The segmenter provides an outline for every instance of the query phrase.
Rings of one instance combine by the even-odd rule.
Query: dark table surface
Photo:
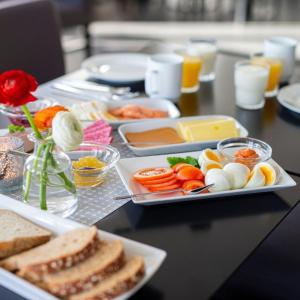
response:
[[[163,265],[150,282],[131,299],[171,299],[190,299],[207,300],[259,243],[274,227],[300,198],[300,186],[292,188],[275,193],[270,193],[214,199],[198,202],[145,207],[134,205],[131,201],[96,224],[99,228],[139,241],[167,250],[168,255]],[[182,95],[178,104],[183,116],[214,114],[224,114],[233,116],[241,122],[249,131],[250,136],[265,140],[273,147],[273,157],[283,168],[296,174],[300,174],[300,161],[299,157],[300,141],[299,137],[300,129],[300,120],[283,109],[275,99],[268,99],[263,109],[255,111],[248,111],[240,109],[235,106],[233,79],[233,72],[234,64],[240,57],[220,54],[218,58],[217,67],[217,77],[214,83],[201,83],[201,87],[198,93]],[[0,299],[22,299],[22,298],[0,287]],[[292,176],[299,185],[300,181],[299,176]],[[297,69],[294,81],[297,81]]]

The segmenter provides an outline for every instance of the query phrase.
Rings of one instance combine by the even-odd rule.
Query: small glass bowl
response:
[[[20,126],[29,127],[30,127],[30,125],[24,113],[21,108],[22,107],[9,107],[2,105],[0,107],[0,112],[9,118],[12,124]],[[46,99],[42,99],[44,100],[39,100],[26,104],[28,108],[32,115],[33,115],[38,111],[54,105],[53,101]]]
[[[116,148],[106,145],[98,143],[90,142],[85,142],[80,145],[78,149],[67,153],[73,162],[85,157],[96,157],[97,159],[105,164],[105,166],[100,168],[94,168],[88,167],[84,168],[73,168],[74,180],[77,188],[88,188],[95,187],[103,183],[105,177],[111,168],[114,167],[120,158],[120,153]]]
[[[226,163],[231,162],[238,162],[247,165],[251,170],[256,164],[260,162],[264,162],[270,159],[272,155],[272,150],[271,146],[264,142],[260,140],[252,138],[247,137],[231,138],[225,139],[221,141],[217,144],[217,149]],[[246,148],[253,149],[258,154],[258,158],[245,158],[235,157],[235,153],[240,150]]]

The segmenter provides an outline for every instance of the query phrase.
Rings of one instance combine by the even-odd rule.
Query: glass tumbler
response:
[[[263,107],[265,103],[264,94],[267,86],[269,73],[269,65],[255,65],[250,61],[240,61],[235,64],[234,77],[235,91],[236,101],[236,105],[244,109],[254,110],[259,109]]]

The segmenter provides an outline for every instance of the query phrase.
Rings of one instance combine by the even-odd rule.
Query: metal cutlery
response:
[[[82,97],[86,99],[91,97],[91,93],[90,93],[90,97],[88,93],[93,91],[94,98],[96,95],[96,91],[86,90],[88,89],[82,89],[66,84],[58,82],[56,82],[51,85],[52,89],[78,97]],[[102,96],[102,100],[107,101],[112,100],[116,100],[116,101],[120,100],[131,99],[136,97],[140,94],[137,92],[124,92],[124,87],[119,89],[123,89],[123,91],[119,90],[118,89],[116,93],[113,89],[112,91],[114,92],[101,92],[97,91],[98,94]]]
[[[112,198],[115,200],[120,200],[129,199],[135,197],[137,198],[149,195],[154,195],[165,194],[175,192],[182,192],[186,195],[196,195],[206,190],[214,185],[215,184],[210,184],[203,187],[194,189],[193,190],[187,191],[181,188],[173,189],[174,190],[161,191],[153,192],[141,193],[126,195],[119,196]]]
[[[96,83],[82,80],[64,80],[59,82],[62,84],[67,85],[75,88],[84,90],[89,91],[107,93],[113,94],[122,95],[129,93],[132,89],[129,87],[113,87],[106,85]]]

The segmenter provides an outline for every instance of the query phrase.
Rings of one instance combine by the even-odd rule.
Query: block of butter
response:
[[[177,127],[180,135],[182,136],[182,138],[188,142],[205,141],[214,140],[218,140],[233,137],[239,137],[239,131],[233,119],[208,119],[204,120],[182,121],[177,123]]]

